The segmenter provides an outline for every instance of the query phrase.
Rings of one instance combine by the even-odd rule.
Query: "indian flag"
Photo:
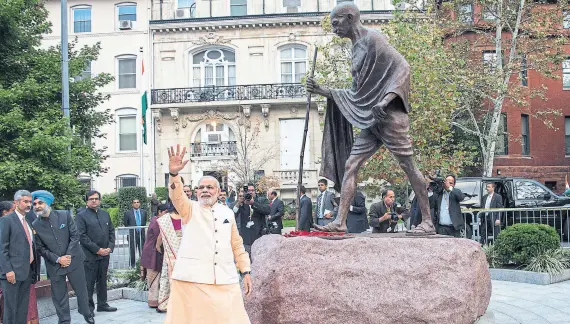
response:
[[[142,131],[143,141],[146,146],[147,142],[147,127],[146,118],[148,106],[148,101],[146,85],[144,64],[144,60],[141,60],[142,65],[141,69],[141,73],[142,79],[141,77],[142,87],[142,106],[141,104],[142,110]]]

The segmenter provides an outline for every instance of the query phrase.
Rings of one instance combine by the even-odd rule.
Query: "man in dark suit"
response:
[[[41,255],[38,250],[37,247],[34,251],[34,253],[35,265],[38,270],[36,274],[35,282],[39,281],[40,279],[41,259]],[[25,215],[26,219],[30,225],[30,227],[37,218],[37,216],[31,207],[30,212],[29,212]],[[33,236],[34,240],[35,242],[35,238]],[[33,202],[32,200],[32,204],[33,206]]]
[[[500,230],[501,220],[501,212],[493,212],[491,213],[486,213],[482,216],[480,229],[481,243],[486,244],[491,233],[494,240],[498,234]],[[502,196],[495,192],[495,183],[487,183],[486,185],[487,195],[483,196],[482,200],[485,209],[503,208]]]
[[[313,225],[313,220],[312,203],[310,198],[306,196],[306,189],[303,185],[300,188],[300,195],[301,193],[299,208],[299,218],[298,231],[309,231]]]
[[[466,196],[461,190],[454,188],[455,182],[455,176],[449,174],[443,182],[443,188],[442,192],[434,192],[433,205],[434,212],[433,219],[438,234],[447,235],[457,237],[461,237],[461,231],[465,231],[465,222],[462,216],[460,202],[464,200]]]
[[[107,274],[110,257],[115,245],[115,237],[114,228],[108,213],[100,208],[100,204],[101,194],[96,191],[90,191],[86,194],[87,208],[76,216],[75,222],[80,239],[80,243],[85,256],[84,267],[86,278],[90,310],[93,312],[95,308],[93,296],[95,285],[97,283],[97,312],[115,312],[117,308],[109,306],[107,302]]]
[[[284,214],[284,204],[277,196],[277,191],[272,191],[269,196],[270,202],[269,206],[270,208],[269,214],[267,217],[267,222],[270,229],[271,227],[271,234],[281,234],[282,228],[283,230],[283,225],[282,218]]]
[[[147,214],[146,210],[141,209],[141,204],[139,199],[132,199],[132,208],[124,213],[123,222],[124,226],[126,227],[145,226],[147,222]],[[138,228],[134,229],[129,229],[129,243],[130,263],[131,267],[135,267],[135,245],[139,255],[139,259],[142,254],[142,248],[144,247],[145,235],[145,228]]]
[[[369,225],[366,212],[367,210],[365,204],[365,198],[362,192],[357,190],[355,197],[350,207],[349,208],[349,212],[347,216],[347,233],[362,233],[369,229]]]
[[[401,220],[406,220],[408,215],[407,211],[400,211],[395,201],[395,195],[394,190],[388,189],[382,192],[382,201],[371,205],[369,214],[370,218],[370,225],[373,229],[373,233],[380,233],[395,232],[398,221]],[[392,212],[397,212],[398,220],[392,220]]]
[[[35,253],[35,243],[33,239],[33,231],[26,218],[26,214],[30,211],[32,200],[31,193],[25,190],[20,190],[15,193],[14,200],[16,207],[15,211],[10,214],[0,218],[0,282],[4,296],[4,308],[3,323],[18,324],[26,324],[30,291],[30,286],[37,281],[37,275],[38,271]]]
[[[65,211],[57,211],[50,209],[55,197],[49,192],[41,190],[32,193],[34,212],[39,217],[32,223],[38,250],[46,261],[46,269],[50,279],[52,300],[61,324],[66,324],[71,322],[68,292],[66,278],[67,278],[75,293],[77,300],[79,313],[83,315],[86,322],[90,324],[95,324],[92,312],[89,307],[87,289],[83,264],[84,254],[80,247],[78,234],[70,213]]]
[[[227,199],[228,205],[232,205],[236,200],[236,196],[237,196],[236,192],[231,185],[230,187],[229,185],[228,190],[228,195]]]
[[[326,225],[334,220],[336,215],[336,211],[338,204],[334,200],[334,194],[328,190],[328,181],[325,179],[320,179],[318,182],[318,187],[320,192],[317,197],[316,204],[316,209],[315,213],[314,222],[318,225],[322,226]]]
[[[241,197],[242,193],[240,193],[238,200],[233,209],[237,220],[238,218],[241,223],[239,230],[240,234],[242,237],[245,250],[249,253],[251,259],[251,247],[255,241],[263,235],[263,231],[266,226],[265,220],[270,211],[269,203],[266,197],[257,197],[256,194],[254,184],[249,184],[247,190],[243,195],[243,200]]]

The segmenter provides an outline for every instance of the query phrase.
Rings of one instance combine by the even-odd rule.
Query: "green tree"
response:
[[[110,74],[100,74],[92,77],[78,78],[70,85],[70,108],[72,131],[68,128],[61,109],[61,56],[59,47],[39,48],[42,34],[50,32],[47,20],[47,12],[40,0],[9,0],[0,2],[0,59],[3,65],[0,76],[0,196],[9,199],[17,189],[35,190],[40,189],[50,190],[56,197],[56,208],[67,207],[80,203],[84,189],[78,179],[79,174],[97,175],[105,171],[100,164],[105,159],[104,148],[96,148],[92,139],[106,136],[98,130],[113,120],[109,110],[98,112],[95,108],[110,98],[97,90],[112,81]],[[71,76],[79,76],[91,61],[96,60],[100,50],[100,44],[78,48],[76,40],[69,45],[69,68]]]
[[[457,87],[452,83],[446,83],[443,79],[455,77],[449,73],[455,68],[446,58],[445,45],[443,41],[443,31],[424,15],[397,12],[394,19],[379,29],[389,38],[390,43],[403,55],[411,66],[411,83],[410,102],[412,109],[409,115],[411,123],[410,135],[413,141],[415,162],[423,174],[430,174],[439,168],[443,172],[459,173],[466,166],[472,163],[475,149],[454,141],[451,126],[452,115],[458,104],[460,97]],[[317,81],[334,88],[349,88],[352,81],[350,73],[351,56],[350,41],[340,39],[335,36],[320,48],[320,58],[317,62],[316,75]],[[405,185],[408,180],[396,161],[386,148],[383,147],[365,163],[359,174],[360,180],[385,180],[394,185]],[[330,31],[330,23],[328,17],[323,20],[323,26],[326,31]]]
[[[457,0],[444,4],[441,13],[431,18],[441,29],[446,31],[445,38],[449,46],[446,49],[447,59],[454,67],[454,78],[444,79],[445,84],[454,84],[461,95],[453,119],[453,125],[477,140],[483,164],[483,175],[492,176],[495,153],[499,147],[502,133],[500,125],[504,108],[508,105],[545,123],[547,127],[554,128],[552,120],[561,113],[548,106],[546,100],[547,87],[543,84],[528,86],[528,75],[530,71],[548,78],[560,78],[560,70],[565,57],[564,48],[568,41],[567,34],[561,31],[562,23],[567,23],[564,16],[568,1],[559,2],[526,0],[483,0],[473,1]],[[538,108],[529,109],[530,100],[541,100],[545,102]],[[512,137],[511,141],[521,143],[522,139]]]

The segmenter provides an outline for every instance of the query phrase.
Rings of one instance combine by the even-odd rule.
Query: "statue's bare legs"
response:
[[[436,232],[431,217],[429,202],[425,180],[413,161],[413,156],[396,156],[399,162],[400,167],[403,169],[407,176],[413,189],[418,201],[422,216],[422,222],[413,230],[408,232],[407,235],[415,236],[434,235]]]
[[[364,161],[371,157],[375,152],[369,154],[355,155],[351,155],[346,163],[340,198],[340,204],[336,219],[325,226],[314,225],[317,230],[329,232],[346,232],[346,221],[349,208],[355,196],[357,183],[357,173]],[[400,156],[396,155],[400,166],[404,171],[408,177],[413,189],[417,196],[418,201],[422,214],[422,222],[412,231],[407,234],[411,235],[421,236],[435,234],[435,229],[431,217],[428,197],[425,182],[421,174],[415,165],[412,156]]]
[[[368,154],[350,155],[345,165],[345,171],[341,188],[340,201],[336,219],[332,222],[324,226],[314,225],[317,230],[329,232],[346,232],[347,228],[346,223],[348,211],[356,193],[357,183],[357,176],[358,170],[365,161],[372,156],[376,152],[372,152]]]

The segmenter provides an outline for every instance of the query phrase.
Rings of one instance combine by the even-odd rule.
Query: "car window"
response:
[[[460,190],[464,193],[471,195],[478,194],[477,189],[477,181],[461,181],[456,183],[456,188]]]
[[[534,183],[530,181],[516,181],[516,193],[517,199],[526,200],[531,200],[542,199],[547,192],[541,187]]]

